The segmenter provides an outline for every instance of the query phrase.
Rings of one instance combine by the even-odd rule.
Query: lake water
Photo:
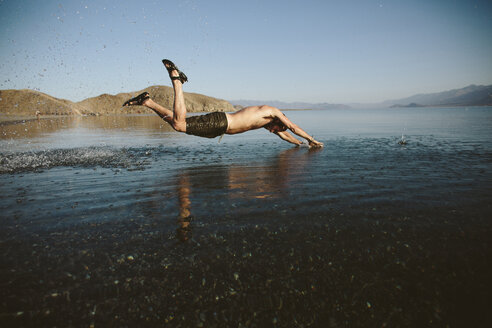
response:
[[[375,110],[365,111],[299,111],[286,113],[290,118],[326,145],[321,151],[293,147],[263,129],[249,133],[210,140],[175,133],[157,117],[148,116],[89,118],[85,117],[35,121],[2,126],[0,175],[2,190],[0,209],[5,217],[15,217],[22,222],[29,220],[34,227],[38,219],[44,228],[64,224],[76,224],[83,221],[125,219],[141,215],[158,216],[165,220],[179,215],[180,190],[189,189],[192,214],[215,225],[217,217],[266,217],[282,215],[309,216],[315,213],[330,213],[335,207],[344,212],[346,206],[370,211],[375,207],[404,214],[401,207],[443,206],[457,207],[463,202],[484,202],[488,201],[492,177],[490,170],[492,147],[492,111],[488,108],[455,108],[450,109]],[[403,135],[406,145],[398,144]]]
[[[74,322],[110,322],[116,316],[136,325],[142,315],[152,322],[211,323],[220,325],[226,317],[237,325],[248,320],[233,308],[247,307],[251,323],[312,322],[337,326],[367,320],[375,324],[454,323],[470,322],[463,319],[473,313],[481,325],[480,309],[485,309],[483,288],[491,286],[484,277],[490,273],[492,177],[492,108],[420,108],[410,109],[287,111],[287,116],[326,146],[322,149],[295,148],[264,129],[210,140],[176,133],[156,116],[81,117],[34,120],[0,125],[0,200],[3,291],[3,311],[15,323],[31,324],[42,317],[50,324],[62,323],[67,317],[53,308],[73,309]],[[126,309],[108,310],[109,314],[90,314],[94,304],[108,304],[108,299],[121,298],[122,289],[115,297],[114,281],[135,281],[136,276],[159,277],[164,263],[176,266],[174,285],[179,284],[184,271],[200,270],[198,290],[202,281],[230,281],[239,297],[233,303],[220,305],[213,299],[194,307],[187,302],[188,296],[183,296],[181,306],[154,300],[152,311],[140,309],[134,317]],[[255,291],[237,286],[238,276],[254,277],[253,271],[267,279],[282,279],[281,261],[286,261],[291,250],[297,252],[297,263],[314,258],[320,270],[304,268],[302,278],[284,277],[290,287],[248,281]],[[105,272],[98,282],[82,279],[83,283],[64,282],[67,274],[80,277],[90,261],[80,255],[81,249],[109,255],[111,265],[94,260],[93,266]],[[114,278],[117,259],[128,262],[154,254],[134,276]],[[290,299],[281,297],[284,291],[304,290],[295,281],[333,288],[306,287],[312,298]],[[453,267],[456,253],[476,256],[465,272]],[[89,289],[111,286],[109,295],[83,294],[82,287]],[[390,281],[406,291],[397,290],[382,295],[376,290]],[[397,261],[409,263],[405,274],[391,267],[387,276],[381,273]],[[348,277],[328,273],[332,262],[338,260],[346,264],[339,269]],[[35,272],[45,275],[40,284],[34,274],[32,264],[22,264],[34,256],[38,259]],[[45,296],[69,291],[79,297],[79,303],[67,298]],[[419,270],[434,270],[437,265],[441,272],[425,275],[424,282],[418,282]],[[263,305],[261,289],[274,296],[271,307]],[[69,262],[75,267],[57,272],[56,264]],[[473,306],[466,307],[466,297],[480,293]],[[377,282],[362,279],[365,271],[372,272]],[[198,268],[196,258],[207,261],[208,270]],[[455,288],[452,300],[444,293],[450,286]],[[456,288],[456,280],[476,280]],[[379,301],[384,311],[369,313]],[[249,294],[262,305],[249,306]],[[55,270],[60,277],[51,279],[46,271]],[[151,282],[148,291],[166,287]],[[357,289],[346,280],[360,278]],[[218,294],[215,287],[198,295]],[[365,262],[368,258],[380,263],[376,268]],[[464,304],[463,315],[456,311],[457,303]],[[290,311],[285,304],[297,305],[299,311]],[[313,303],[324,315],[312,313]],[[416,288],[423,291],[420,297],[412,294]],[[123,297],[131,308],[130,293]],[[345,304],[345,310],[336,310],[336,304]],[[352,300],[342,303],[346,292]],[[330,302],[328,293],[339,295]],[[219,279],[223,272],[228,272],[228,278]],[[425,307],[429,302],[435,305],[432,310]],[[37,297],[27,297],[33,290]]]

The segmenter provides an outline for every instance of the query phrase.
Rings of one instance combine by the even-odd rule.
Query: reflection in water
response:
[[[310,158],[321,150],[319,149],[292,148],[279,153],[271,160],[265,163],[234,164],[229,166],[206,166],[186,168],[180,172],[176,178],[179,208],[177,238],[182,241],[190,240],[192,229],[191,222],[193,218],[191,211],[192,197],[197,203],[208,202],[208,208],[216,208],[220,200],[226,199],[233,200],[241,199],[245,200],[266,199],[278,198],[288,194],[291,188],[295,188],[298,173],[307,169]]]
[[[72,125],[75,119],[71,117],[66,118],[46,119],[41,119],[37,120],[33,119],[28,120],[14,121],[0,122],[1,132],[0,139],[37,138],[43,134],[47,134],[66,129]]]
[[[299,175],[304,172],[311,157],[321,149],[311,149],[307,150],[304,148],[291,148],[277,154],[267,165],[263,165],[231,166],[228,172],[228,184],[230,190],[237,190],[237,193],[230,193],[229,198],[241,198],[245,195],[258,199],[273,198],[278,198],[288,193],[291,188],[295,188],[295,183]]]
[[[178,175],[178,185],[177,183],[178,191],[179,213],[178,219],[177,238],[182,241],[185,241],[191,238],[191,227],[190,225],[192,218],[190,210],[191,206],[190,195],[191,190],[190,186],[189,175],[183,174]]]
[[[124,116],[109,116],[93,117],[69,116],[50,118],[43,118],[0,122],[1,132],[0,139],[38,138],[43,135],[51,134],[67,130],[87,129],[88,130],[105,130],[103,131],[114,130],[119,131],[131,128],[135,128],[149,131],[156,130],[168,132],[173,131],[169,125],[154,115],[150,116],[144,115],[126,115]]]

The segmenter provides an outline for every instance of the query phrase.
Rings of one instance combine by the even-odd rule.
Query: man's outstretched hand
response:
[[[308,144],[310,148],[320,148],[324,146],[323,143],[317,141],[313,139],[311,140],[310,140]]]

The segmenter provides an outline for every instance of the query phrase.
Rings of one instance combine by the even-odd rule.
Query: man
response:
[[[268,106],[253,106],[245,108],[233,113],[215,112],[209,114],[190,117],[186,118],[187,111],[185,105],[182,86],[187,80],[186,75],[178,69],[176,65],[169,60],[165,59],[162,62],[167,69],[173,85],[174,91],[174,110],[172,111],[158,104],[151,99],[149,94],[145,92],[125,102],[123,106],[143,105],[151,109],[164,120],[172,126],[176,131],[203,137],[212,138],[226,134],[235,134],[244,132],[255,129],[264,128],[277,135],[282,139],[296,145],[300,145],[304,143],[293,136],[287,130],[305,139],[308,143],[309,147],[323,147],[322,143],[317,141],[298,126],[292,122],[277,108]]]

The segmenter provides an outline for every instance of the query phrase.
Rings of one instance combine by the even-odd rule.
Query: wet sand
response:
[[[72,147],[61,147],[49,131],[49,142],[40,140],[43,131],[37,130],[33,150],[27,151],[13,140],[2,151],[0,210],[2,214],[0,279],[2,323],[6,326],[53,326],[288,327],[486,327],[489,321],[492,267],[491,151],[485,135],[468,137],[425,134],[407,136],[408,144],[400,146],[398,134],[336,136],[325,134],[314,124],[308,125],[326,145],[322,151],[293,148],[271,137],[253,133],[242,138],[225,137],[222,143],[173,134],[157,126],[141,129],[138,123],[127,125],[133,141],[112,131],[89,130],[80,123],[76,129],[65,125],[59,130]],[[83,132],[86,141],[75,144],[70,138]],[[102,136],[108,137],[103,145],[93,143]]]

